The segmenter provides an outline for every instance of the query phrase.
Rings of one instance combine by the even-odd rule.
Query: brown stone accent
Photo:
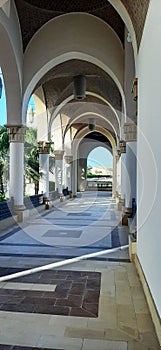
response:
[[[98,317],[98,309],[100,292],[101,274],[97,272],[81,271],[64,271],[54,270],[52,271],[46,271],[15,279],[14,281],[28,283],[35,283],[44,284],[44,283],[56,285],[55,291],[46,291],[46,292],[30,290],[9,290],[1,288],[0,291],[0,311],[23,312],[36,313],[58,315],[69,316],[92,317]],[[12,273],[12,269],[6,271],[6,275]]]
[[[12,142],[20,143],[24,143],[24,139],[26,130],[26,127],[23,125],[7,125],[7,127],[9,130],[9,141]]]
[[[121,155],[122,153],[126,153],[126,141],[122,140],[121,139],[119,143],[120,151]]]
[[[125,141],[128,142],[136,141],[137,139],[137,125],[132,123],[125,123],[124,126]]]
[[[38,142],[39,154],[49,154],[50,152],[50,142],[48,141],[40,141]]]
[[[55,159],[56,160],[63,160],[64,151],[62,150],[56,150],[54,151]]]

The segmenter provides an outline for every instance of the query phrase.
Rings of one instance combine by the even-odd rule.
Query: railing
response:
[[[87,181],[87,189],[90,190],[101,190],[112,191],[112,182],[104,181]]]

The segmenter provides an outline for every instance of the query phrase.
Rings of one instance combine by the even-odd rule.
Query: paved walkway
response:
[[[39,272],[0,283],[0,345],[0,349],[26,350],[31,349],[92,350],[156,350],[160,349],[140,282],[134,264],[130,263],[127,250],[119,250],[120,246],[127,244],[127,228],[120,225],[120,212],[115,211],[114,201],[107,192],[84,192],[80,198],[72,199],[65,202],[56,204],[49,210],[36,211],[34,216],[30,217],[25,224],[13,228],[3,233],[0,238],[0,272],[2,276],[54,262],[58,262],[86,254],[100,252],[105,249],[118,248],[115,252],[72,263],[46,271]]]

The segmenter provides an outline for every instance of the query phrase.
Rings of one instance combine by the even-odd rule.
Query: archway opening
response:
[[[101,133],[95,130],[85,136],[82,140],[79,145],[78,156],[78,177],[77,179],[78,191],[92,190],[96,191],[99,190],[108,191],[112,191],[113,175],[113,148],[108,138]]]
[[[89,153],[87,160],[87,189],[90,190],[101,190],[112,191],[113,168],[113,157],[111,151],[101,146],[99,146],[95,148]]]

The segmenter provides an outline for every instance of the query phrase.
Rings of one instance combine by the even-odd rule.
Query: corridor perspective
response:
[[[30,218],[26,219],[24,223],[4,231],[0,238],[0,272],[2,277],[18,272],[22,272],[22,276],[0,283],[0,343],[0,349],[27,349],[96,350],[159,350],[159,345],[141,284],[135,266],[129,259],[128,248],[121,250],[120,247],[126,247],[128,239],[128,228],[121,225],[121,213],[115,209],[116,205],[109,192],[84,192],[79,198],[69,199],[62,203],[55,200],[49,210],[34,210]],[[67,260],[69,259],[69,263],[60,267],[55,266],[51,269],[43,271],[45,265]],[[70,259],[76,257],[97,252],[96,256],[71,263]],[[42,270],[33,274],[32,268],[42,266]],[[30,275],[24,276],[23,271],[31,269]],[[103,256],[99,253],[106,250]],[[114,253],[109,251],[115,247]]]
[[[160,350],[161,344],[161,125],[161,0],[0,0],[0,193],[0,350],[27,350],[32,349],[79,350]]]

